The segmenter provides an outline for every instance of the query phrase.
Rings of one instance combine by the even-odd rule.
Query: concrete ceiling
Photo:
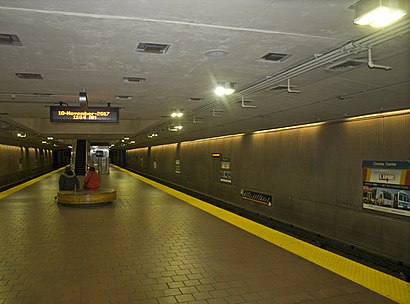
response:
[[[17,35],[23,45],[0,45],[0,143],[11,143],[41,146],[41,140],[48,136],[54,136],[54,144],[69,143],[76,138],[88,138],[93,141],[117,143],[126,136],[136,144],[127,144],[125,148],[160,144],[335,119],[351,116],[410,108],[410,73],[409,69],[410,23],[408,18],[384,30],[353,25],[354,10],[350,8],[356,1],[336,0],[327,1],[313,0],[298,1],[294,0],[206,0],[154,0],[88,1],[72,0],[0,0],[0,34]],[[96,123],[50,123],[49,107],[61,103],[79,107],[78,94],[85,89],[89,98],[89,106],[120,107],[120,122],[112,124]],[[236,93],[228,98],[217,98],[213,91],[217,81],[235,82]],[[136,52],[138,43],[169,44],[166,54],[156,54]],[[290,55],[282,62],[271,62],[260,58],[268,53],[280,53]],[[393,67],[391,70],[369,68],[367,64],[369,46],[374,64]],[[346,60],[354,60],[358,65],[333,70],[328,68]],[[39,73],[44,79],[20,79],[15,73]],[[177,122],[168,116],[173,109],[180,109],[186,115]],[[128,83],[123,81],[123,77],[139,77],[147,79],[142,83]],[[184,128],[178,132],[168,132],[168,126],[181,123]],[[25,131],[28,137],[16,139],[15,131]],[[223,51],[219,57],[208,56],[207,51]],[[290,93],[285,89],[290,78],[291,88],[302,93]],[[152,132],[158,133],[157,137],[150,139],[146,136]],[[241,102],[243,97],[247,106],[258,106],[243,108]],[[133,96],[129,99],[116,99],[120,96]]]

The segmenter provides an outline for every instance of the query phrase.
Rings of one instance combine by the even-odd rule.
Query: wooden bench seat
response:
[[[113,202],[116,198],[116,192],[114,189],[102,188],[103,189],[94,190],[72,191],[59,191],[57,195],[57,203],[65,205],[94,205],[105,204]]]

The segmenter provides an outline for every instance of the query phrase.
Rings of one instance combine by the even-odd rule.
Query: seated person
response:
[[[79,181],[77,177],[73,171],[72,170],[70,166],[67,166],[64,171],[61,175],[59,179],[59,190],[61,191],[65,191],[80,190]]]
[[[98,189],[100,181],[99,180],[99,175],[96,171],[94,167],[89,167],[89,169],[85,177],[84,182],[84,189]]]

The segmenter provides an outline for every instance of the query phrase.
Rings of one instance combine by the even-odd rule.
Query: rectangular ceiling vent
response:
[[[325,68],[325,70],[340,72],[351,70],[359,67],[363,65],[365,62],[359,60],[353,59],[346,59],[346,60],[339,62],[333,64]]]
[[[137,77],[123,77],[123,82],[130,83],[144,83],[146,79],[147,78]]]
[[[18,36],[17,35],[9,34],[0,34],[0,45],[9,45],[22,46],[22,44]]]
[[[279,62],[282,62],[289,58],[291,56],[290,54],[276,53],[267,53],[267,54],[261,57],[260,60],[261,61]]]
[[[159,54],[165,54],[169,48],[170,46],[169,44],[165,44],[147,43],[138,43],[136,50],[138,52],[148,53]]]
[[[16,76],[22,79],[43,79],[42,75],[41,74],[33,73],[16,73]]]
[[[133,96],[123,95],[118,95],[117,94],[116,99],[121,100],[130,100],[134,97]]]

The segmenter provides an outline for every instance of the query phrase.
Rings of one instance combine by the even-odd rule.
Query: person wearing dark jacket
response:
[[[80,190],[79,181],[77,177],[73,171],[72,171],[70,165],[65,168],[63,175],[62,173],[59,180],[59,190],[61,191]]]

